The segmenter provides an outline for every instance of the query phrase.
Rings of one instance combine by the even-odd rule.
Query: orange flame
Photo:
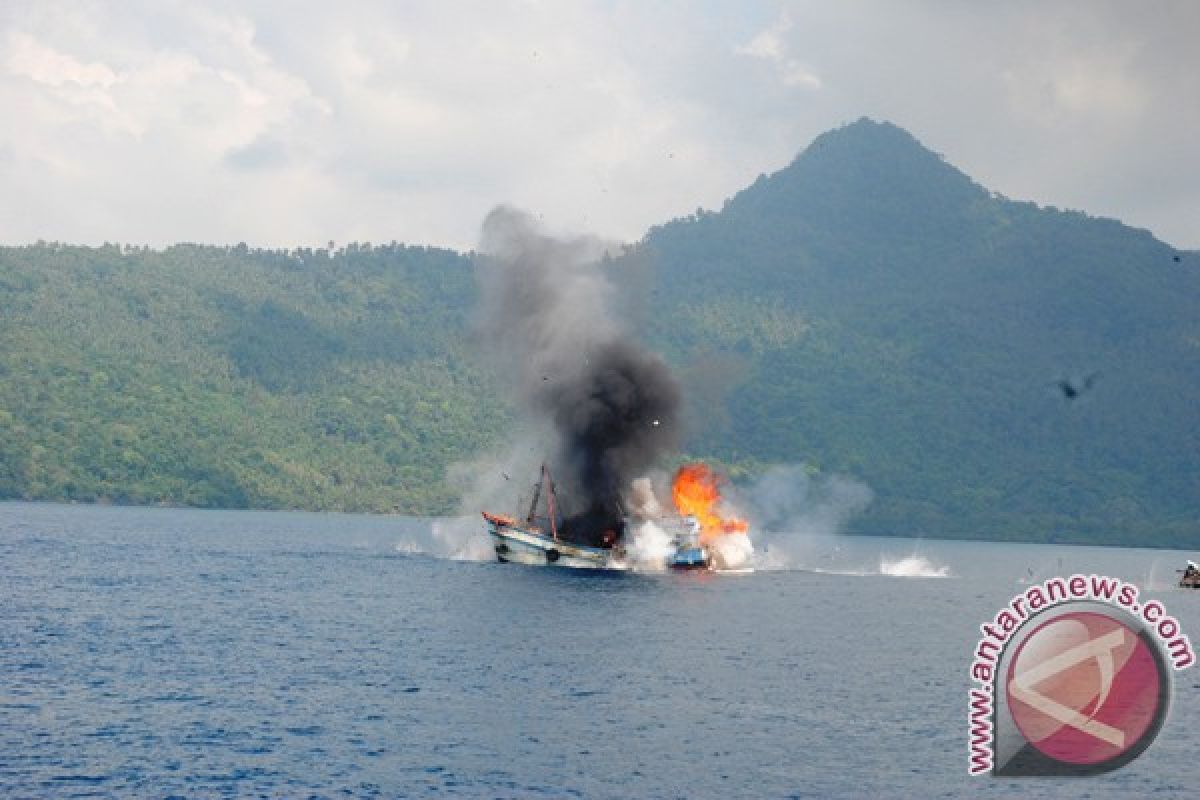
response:
[[[706,542],[722,534],[747,532],[748,526],[745,521],[734,517],[724,517],[721,512],[721,498],[720,487],[724,480],[703,463],[692,463],[681,466],[673,481],[672,490],[673,501],[680,514],[693,516],[701,526],[701,541]]]

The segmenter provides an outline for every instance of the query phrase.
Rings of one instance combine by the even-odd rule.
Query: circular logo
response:
[[[1139,755],[1151,742],[1161,726],[1167,706],[1168,674],[1158,650],[1139,632],[1116,617],[1092,611],[1078,611],[1061,614],[1037,627],[1022,641],[1010,663],[1005,686],[1012,719],[1028,743],[1049,758],[1068,764],[1100,767],[1116,761],[1125,762]]]

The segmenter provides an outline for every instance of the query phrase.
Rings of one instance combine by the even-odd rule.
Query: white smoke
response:
[[[841,475],[822,476],[812,468],[802,465],[777,465],[769,468],[750,488],[739,493],[737,499],[738,505],[746,509],[755,527],[762,530],[783,533],[831,534],[839,532],[846,522],[869,505],[873,496],[870,488],[860,481]]]
[[[464,516],[473,515],[478,516],[482,510],[524,517],[528,509],[517,509],[519,499],[528,498],[532,487],[538,479],[550,436],[548,432],[538,429],[533,422],[528,422],[519,430],[515,430],[510,441],[498,450],[480,455],[468,461],[455,462],[447,468],[446,483],[459,497],[458,513]]]
[[[754,558],[754,547],[749,535],[745,533],[731,533],[721,535],[708,541],[708,546],[713,558],[715,566],[718,570],[737,570],[749,568]]]
[[[668,560],[674,551],[672,540],[669,534],[652,520],[643,520],[634,524],[627,535],[626,548],[626,560],[632,569],[643,572],[662,572],[666,570]]]
[[[777,465],[770,468],[748,488],[734,494],[734,502],[745,511],[760,546],[753,558],[756,567],[762,569],[787,569],[803,566],[809,562],[814,541],[839,533],[850,519],[868,506],[872,499],[872,492],[863,482],[840,475],[823,476],[805,465]]]
[[[429,530],[422,534],[408,536],[396,544],[397,552],[416,553],[458,560],[493,560],[495,556],[481,512],[488,511],[523,517],[528,510],[517,508],[520,502],[528,502],[532,494],[532,487],[539,474],[548,434],[538,430],[529,422],[501,451],[484,454],[470,461],[455,462],[447,468],[446,483],[458,494],[459,502],[455,516],[433,521]]]
[[[663,505],[655,488],[656,483],[662,484],[661,475],[647,475],[636,479],[632,482],[630,491],[626,499],[627,509],[636,517],[653,518],[662,515]]]

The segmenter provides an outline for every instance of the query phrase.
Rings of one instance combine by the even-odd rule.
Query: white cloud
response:
[[[785,38],[786,34],[794,27],[790,14],[785,9],[773,24],[760,32],[746,44],[735,48],[735,52],[768,61],[774,65],[783,83],[788,86],[815,89],[821,88],[821,80],[799,60],[791,56]]]
[[[786,57],[782,37],[792,26],[790,17],[785,11],[772,25],[760,32],[748,43],[738,47],[736,51],[744,54],[777,62],[781,61]]]
[[[36,82],[58,87],[69,82],[84,87],[98,86],[108,88],[117,80],[117,75],[108,65],[98,62],[84,63],[44,45],[29,35],[21,32],[8,32],[6,46],[7,53],[6,66],[11,74],[27,77]]]
[[[1022,2],[997,6],[805,2],[697,5],[503,2],[469,4],[360,2],[350,11],[317,2],[40,2],[13,0],[0,8],[0,103],[8,112],[0,136],[0,240],[173,242],[183,240],[293,245],[357,239],[473,246],[481,218],[494,203],[511,202],[544,214],[550,225],[636,240],[649,225],[720,202],[762,173],[784,166],[816,134],[862,115],[894,120],[972,175],[1006,195],[1121,217],[1181,245],[1200,246],[1193,220],[1200,205],[1200,110],[1193,101],[1198,13],[1186,2],[1139,9],[1114,3]]]

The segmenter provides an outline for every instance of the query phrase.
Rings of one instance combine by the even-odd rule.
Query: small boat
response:
[[[677,533],[673,540],[674,552],[668,559],[668,565],[670,569],[683,571],[694,570],[714,570],[714,563],[708,548],[701,544],[699,540],[700,526],[692,516],[684,519],[685,527]]]
[[[592,569],[625,570],[624,551],[619,546],[597,547],[569,541],[560,534],[557,504],[554,485],[547,467],[543,465],[528,513],[522,521],[507,515],[482,512],[499,562],[543,566],[555,566]],[[545,500],[545,514],[539,514],[539,504],[544,494]]]
[[[706,548],[702,547],[679,548],[670,558],[669,565],[671,569],[684,571],[691,570],[713,570],[712,560]]]
[[[1189,588],[1200,589],[1200,566],[1189,559],[1187,569],[1179,571],[1182,575],[1179,582],[1180,588]]]

